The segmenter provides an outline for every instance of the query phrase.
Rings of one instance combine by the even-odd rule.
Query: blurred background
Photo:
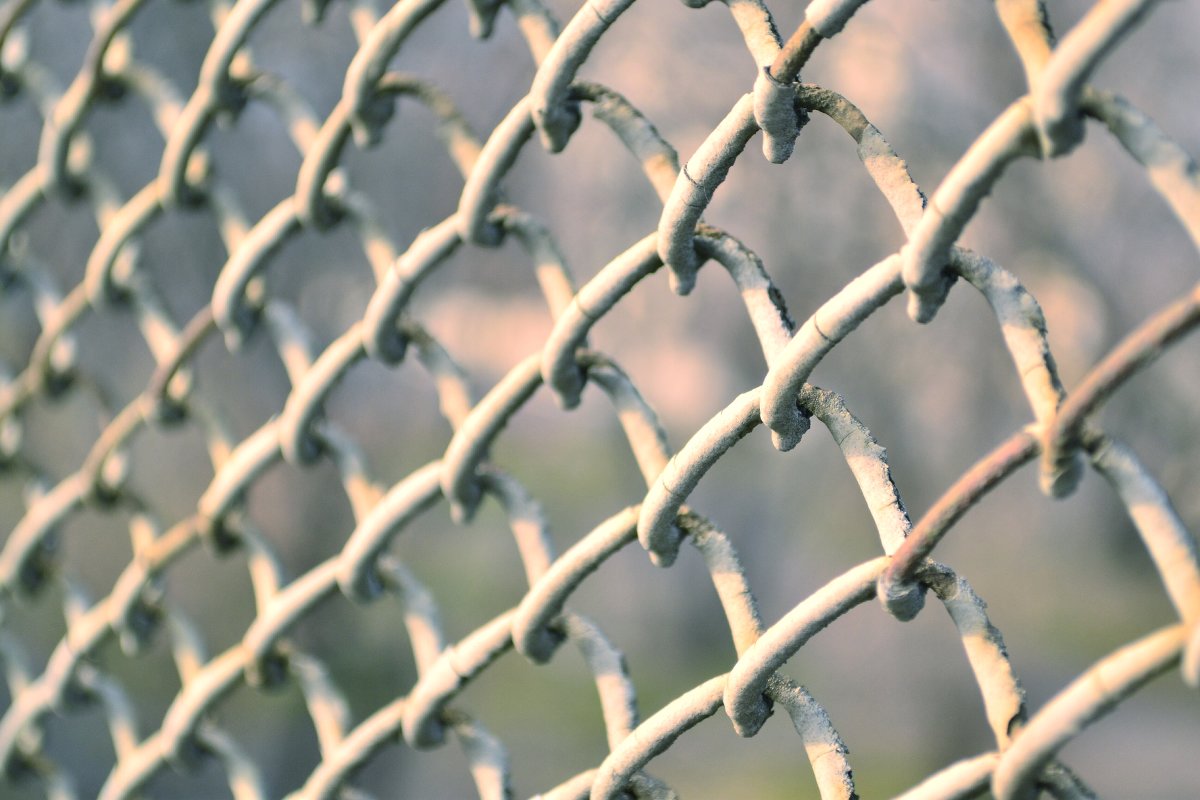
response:
[[[1015,163],[966,231],[963,243],[1013,271],[1042,304],[1059,369],[1068,389],[1133,326],[1195,284],[1197,256],[1188,238],[1136,165],[1105,131],[1090,123],[1085,146],[1057,161]],[[1037,493],[1035,470],[1026,467],[970,512],[936,551],[988,601],[1034,711],[1098,658],[1173,620],[1173,612],[1133,527],[1106,484],[1091,474],[1072,498],[1054,502]],[[996,322],[980,294],[960,282],[934,324],[915,326],[894,300],[833,351],[811,380],[840,394],[886,449],[907,508],[917,517],[967,468],[1031,418]],[[1024,91],[1023,73],[989,2],[870,2],[837,38],[821,46],[801,78],[842,92],[884,133],[928,194],[989,122]],[[785,668],[823,704],[849,747],[861,796],[890,796],[949,763],[993,747],[977,690],[951,623],[936,605],[903,625],[869,602],[814,639]],[[785,166],[767,164],[754,139],[705,215],[758,252],[798,320],[904,241],[898,224],[857,160],[851,139],[825,118],[813,118]],[[872,522],[838,448],[822,429],[782,455],[759,429],[718,462],[689,502],[732,537],[769,625],[836,574],[881,552]],[[592,344],[622,365],[660,415],[675,449],[736,395],[761,383],[766,368],[740,300],[724,270],[704,269],[692,296],[672,296],[662,274],[645,281],[595,328]],[[580,75],[623,93],[686,158],[752,84],[756,70],[726,7],[643,0],[616,22]],[[571,605],[594,619],[625,652],[644,716],[733,664],[734,653],[713,587],[696,552],[686,548],[672,569],[657,569],[633,546],[584,583]],[[504,185],[509,200],[547,222],[579,284],[656,226],[660,206],[635,162],[590,113],[564,153],[552,156],[532,142]],[[510,424],[491,454],[542,502],[560,552],[645,490],[604,396],[589,389],[580,408],[566,413],[543,391]],[[517,795],[527,797],[601,761],[606,750],[597,697],[581,658],[566,648],[544,667],[509,653],[459,701],[510,747]],[[464,247],[419,290],[410,311],[469,373],[477,399],[546,338],[552,324],[526,255],[512,240],[495,250]],[[1171,670],[1065,748],[1061,758],[1105,797],[1200,797],[1200,699]],[[489,501],[469,527],[455,527],[441,504],[399,536],[392,551],[433,590],[453,642],[521,598],[525,581],[501,508]],[[1132,444],[1194,530],[1200,523],[1200,337],[1192,336],[1124,388],[1102,413],[1103,427]],[[489,40],[471,40],[464,3],[450,0],[427,20],[393,63],[444,88],[482,136],[527,92],[535,67],[510,13],[502,11]],[[442,453],[450,437],[428,376],[412,359],[394,369],[363,362],[331,397],[327,414],[364,447],[372,476],[388,486]],[[739,740],[721,714],[688,733],[649,768],[687,798],[807,798],[817,790],[787,718],[779,713],[755,739]],[[1193,154],[1200,153],[1200,10],[1194,4],[1164,3],[1106,60],[1093,83],[1122,93]],[[424,109],[403,101],[378,146],[343,158],[350,183],[373,200],[398,247],[454,211],[462,184]],[[339,596],[294,630],[296,646],[323,658],[359,720],[411,687],[415,671],[394,600],[358,607]],[[295,577],[338,550],[354,525],[335,470],[325,460],[306,470],[279,464],[253,486],[246,506]],[[304,233],[273,257],[266,291],[293,304],[321,349],[361,316],[375,283],[355,237]],[[355,44],[344,3],[333,3],[319,25],[303,24],[299,0],[279,0],[250,39],[256,64],[297,88],[321,119],[335,106]],[[239,687],[215,717],[263,766],[276,797],[300,786],[318,759],[316,736],[295,687],[264,693]],[[236,122],[207,136],[214,171],[255,221],[293,190],[300,159],[277,116],[252,103]],[[233,353],[214,337],[196,358],[197,388],[240,440],[280,410],[290,387],[275,350],[261,334]],[[174,211],[147,227],[139,259],[181,321],[205,304],[226,256],[210,215]],[[195,619],[213,655],[238,642],[254,613],[244,560],[199,549],[171,569],[166,590]],[[138,434],[129,481],[167,523],[190,515],[213,474],[201,428],[191,424]],[[213,32],[203,3],[150,1],[130,24],[135,58],[160,69],[187,98]],[[78,327],[80,367],[120,408],[145,388],[154,362],[129,314],[90,314]],[[24,453],[55,480],[75,472],[104,423],[86,391],[34,402],[24,414]],[[128,199],[157,173],[162,145],[149,114],[127,102],[97,105],[86,117],[96,156]],[[454,746],[421,753],[396,745],[372,760],[356,784],[380,797],[448,799],[474,796],[464,759]],[[49,200],[27,219],[14,246],[41,263],[63,291],[76,285],[99,232],[87,205]],[[101,598],[131,557],[125,514],[84,509],[62,531],[63,568]],[[28,11],[19,43],[65,87],[78,70],[92,35],[87,4],[43,0]],[[95,794],[113,764],[112,746],[99,710],[48,720],[46,752],[69,767],[84,797]],[[144,735],[156,729],[179,684],[163,638],[136,658],[107,646],[96,664],[130,688]],[[0,105],[0,184],[9,188],[35,164],[41,120],[26,94]],[[6,619],[38,668],[64,633],[61,591],[53,587]],[[0,361],[11,374],[23,368],[39,329],[26,294],[0,291]],[[210,798],[229,793],[216,766],[194,775],[163,774],[148,789],[151,797]],[[21,480],[0,475],[0,536],[22,516]],[[1060,34],[1089,8],[1085,0],[1048,3]],[[774,4],[785,37],[802,19],[803,4]],[[550,0],[555,16],[569,20],[577,4]],[[0,796],[39,797],[41,790],[2,787]]]

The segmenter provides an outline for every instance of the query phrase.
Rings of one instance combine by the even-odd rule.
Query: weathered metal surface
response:
[[[681,168],[675,151],[641,113],[611,89],[575,76],[630,1],[587,2],[564,27],[535,0],[471,4],[475,30],[486,35],[499,12],[516,16],[538,68],[529,92],[481,142],[443,92],[424,79],[387,70],[389,63],[440,1],[402,0],[378,18],[363,4],[350,9],[359,48],[345,75],[343,96],[322,120],[285,81],[257,71],[246,43],[275,8],[272,0],[212,2],[213,35],[194,93],[184,102],[165,78],[133,57],[129,28],[142,0],[95,6],[94,37],[76,79],[61,94],[15,40],[34,0],[11,0],[3,14],[5,88],[33,100],[44,119],[37,161],[0,199],[0,291],[31,305],[41,328],[26,364],[0,379],[0,480],[27,486],[27,511],[5,533],[0,558],[0,650],[13,700],[0,719],[0,760],[6,780],[40,781],[49,797],[72,797],[71,765],[44,758],[38,733],[50,717],[98,701],[109,721],[116,758],[100,796],[130,798],[167,766],[216,759],[238,799],[267,793],[253,759],[209,717],[239,687],[296,682],[305,697],[322,753],[294,798],[349,796],[355,771],[398,737],[416,748],[458,741],[484,798],[510,796],[510,767],[503,743],[457,705],[456,696],[511,650],[541,664],[567,641],[580,649],[600,695],[610,755],[595,769],[563,779],[541,797],[672,796],[671,790],[641,770],[693,726],[723,709],[740,735],[755,735],[775,703],[787,709],[825,798],[853,796],[848,753],[817,698],[776,671],[811,638],[854,606],[876,597],[900,620],[916,616],[930,590],[948,609],[983,697],[996,749],[944,768],[905,796],[960,798],[991,789],[1000,799],[1087,793],[1055,757],[1063,745],[1148,680],[1182,661],[1184,681],[1200,685],[1200,567],[1194,538],[1134,452],[1099,429],[1089,416],[1127,380],[1200,322],[1200,287],[1148,318],[1067,394],[1057,376],[1040,307],[1012,273],[955,243],[984,196],[1013,159],[1063,154],[1083,141],[1083,116],[1099,120],[1136,161],[1194,239],[1200,239],[1200,174],[1190,158],[1126,100],[1090,88],[1091,72],[1154,2],[1101,2],[1053,46],[1041,0],[996,0],[1030,86],[980,137],[927,200],[882,134],[846,97],[795,80],[823,40],[849,30],[862,0],[812,1],[799,29],[784,42],[761,1],[726,2],[760,71],[758,79]],[[998,631],[964,579],[928,557],[965,511],[1022,465],[1037,460],[1047,493],[1070,493],[1086,463],[1103,475],[1132,516],[1180,620],[1101,659],[1042,709],[1029,711]],[[984,295],[1000,324],[1033,420],[979,462],[914,524],[899,497],[883,448],[837,394],[806,383],[817,363],[872,313],[904,292],[915,320],[931,319],[957,277]],[[760,129],[769,161],[785,161],[803,142],[803,126],[818,113],[844,128],[909,238],[903,247],[857,277],[796,326],[761,260],[733,235],[702,222],[703,211]],[[711,466],[761,422],[785,451],[798,444],[815,419],[831,431],[879,528],[882,555],[828,582],[771,625],[762,619],[731,541],[685,502]],[[686,294],[708,260],[728,270],[770,367],[761,386],[739,395],[672,454],[655,413],[618,363],[586,345],[590,327],[664,265],[675,290]],[[565,603],[608,557],[637,541],[664,567],[684,544],[700,549],[723,607],[738,659],[727,673],[688,689],[643,722],[618,644]],[[611,402],[648,488],[640,505],[618,510],[562,553],[554,553],[537,502],[488,456],[508,420],[538,392],[552,392],[570,409],[590,382]],[[545,224],[504,200],[502,185],[523,147],[536,139],[557,153],[580,126],[583,103],[622,140],[665,205],[656,231],[618,255],[577,289]],[[417,286],[462,245],[495,246],[512,233],[529,253],[555,324],[547,340],[475,403],[455,360],[405,310]],[[530,587],[522,600],[456,642],[446,641],[435,598],[388,549],[405,526],[445,502],[464,525],[485,497],[500,502],[508,515]],[[370,359],[392,365],[413,352],[429,373],[454,432],[442,456],[388,486],[369,473],[356,443],[325,417],[325,402],[346,374]],[[77,368],[76,326],[92,314],[124,315],[135,320],[158,366],[143,391],[122,409],[97,396],[106,423],[76,472],[54,481],[23,453],[23,416],[31,404],[93,389]],[[338,164],[353,135],[367,146],[385,136],[394,104],[426,104],[465,182],[456,212],[407,243],[391,241],[376,220],[389,213],[350,188]],[[322,661],[288,643],[289,631],[337,592],[361,603],[391,594],[410,637],[419,679],[405,695],[357,720]],[[311,348],[304,321],[259,280],[281,247],[303,230],[353,229],[378,280],[364,316],[319,353]],[[274,463],[305,468],[323,459],[334,464],[357,522],[337,553],[287,581],[279,556],[241,510],[246,493]],[[261,104],[281,116],[301,157],[295,192],[255,221],[209,168],[206,141],[218,116],[237,115],[246,104]],[[277,414],[241,441],[229,437],[190,378],[189,367],[204,342],[222,337],[231,349],[254,335],[271,339],[292,386]],[[257,614],[239,643],[214,656],[159,583],[183,555],[205,541],[247,563]],[[135,246],[162,216],[211,214],[228,252],[209,303],[188,320],[173,320]],[[141,431],[192,419],[206,430],[214,474],[190,517],[165,521],[126,484],[128,450]],[[119,509],[129,516],[134,556],[104,599],[91,603],[55,564],[58,527],[85,509]],[[118,195],[90,141],[84,122],[96,104],[145,104],[166,141],[157,177],[126,199]],[[182,688],[152,731],[138,729],[125,687],[92,664],[91,656],[113,638],[132,649],[157,627],[170,634]],[[59,198],[90,205],[100,230],[91,255],[65,290],[14,240],[33,208]],[[57,583],[68,603],[69,631],[45,663],[28,668],[6,608]]]

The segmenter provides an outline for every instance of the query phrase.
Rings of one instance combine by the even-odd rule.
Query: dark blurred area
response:
[[[1133,327],[1196,283],[1197,252],[1140,168],[1102,128],[1090,123],[1086,143],[1065,159],[1016,162],[969,226],[962,242],[1014,272],[1040,303],[1067,390]],[[1035,710],[1101,656],[1173,620],[1174,612],[1124,508],[1095,474],[1064,502],[1043,497],[1028,466],[970,511],[935,552],[986,600]],[[885,448],[906,507],[917,517],[968,467],[1032,418],[997,323],[981,295],[961,281],[932,325],[916,326],[896,299],[835,348],[811,380],[839,393]],[[1023,73],[990,3],[911,0],[866,4],[840,36],[821,47],[801,77],[848,96],[886,136],[928,195],[989,122],[1025,91]],[[951,762],[993,748],[978,692],[953,626],[937,606],[903,624],[868,602],[814,639],[784,669],[822,702],[848,746],[862,797],[894,795]],[[905,240],[841,128],[814,117],[785,166],[767,164],[753,141],[705,214],[760,255],[798,321]],[[760,428],[719,462],[688,502],[731,536],[769,625],[834,576],[882,552],[869,514],[836,443],[821,429],[791,453],[778,453]],[[595,328],[590,344],[624,367],[663,421],[675,450],[735,396],[759,384],[767,369],[736,289],[722,270],[704,269],[690,297],[672,295],[661,273],[644,282]],[[600,43],[580,75],[625,94],[686,159],[754,81],[755,66],[724,4],[636,3]],[[593,618],[626,653],[644,717],[735,662],[727,627],[701,557],[687,548],[671,569],[656,569],[636,545],[607,562],[575,595],[571,606]],[[657,225],[660,201],[612,132],[587,115],[565,152],[552,156],[531,142],[504,185],[508,200],[540,218],[554,234],[579,285]],[[565,412],[543,391],[511,421],[491,455],[543,504],[559,552],[646,491],[609,404],[591,388],[578,409]],[[411,312],[469,373],[477,399],[544,341],[552,322],[526,254],[511,240],[497,250],[463,247],[418,290]],[[518,796],[530,796],[600,762],[607,751],[597,696],[579,655],[565,650],[543,667],[510,653],[460,699],[510,748]],[[1200,797],[1200,700],[1172,670],[1065,748],[1061,758],[1106,797]],[[456,528],[442,504],[398,537],[392,551],[432,589],[452,642],[517,602],[528,587],[502,509],[487,502],[472,525]],[[1193,530],[1200,524],[1200,336],[1181,341],[1110,401],[1099,422],[1140,454]],[[471,40],[464,4],[450,0],[427,20],[393,63],[444,88],[482,138],[528,90],[535,66],[510,14],[502,10],[489,40]],[[327,414],[364,448],[372,477],[387,487],[442,453],[451,435],[428,375],[411,359],[395,369],[364,361],[331,396]],[[784,714],[744,741],[720,713],[683,737],[649,769],[688,798],[815,798],[810,769]],[[423,108],[401,102],[380,143],[342,159],[351,184],[375,203],[388,236],[403,250],[419,232],[453,213],[463,184]],[[1125,95],[1192,154],[1200,153],[1200,10],[1193,4],[1161,3],[1101,67],[1093,83]],[[416,672],[394,600],[359,606],[339,596],[294,628],[295,647],[320,655],[359,720],[410,688]],[[321,350],[361,316],[376,283],[358,240],[343,231],[305,232],[278,252],[265,275],[268,294],[291,302]],[[246,507],[295,578],[340,548],[355,524],[331,463],[304,470],[280,463],[253,486]],[[303,24],[299,1],[279,0],[250,39],[256,65],[295,86],[321,119],[335,106],[356,44],[343,2],[331,5],[318,25]],[[264,768],[275,797],[298,788],[319,758],[316,735],[295,687],[264,693],[242,686],[219,706],[219,722]],[[300,159],[279,119],[254,103],[234,122],[207,136],[213,171],[255,221],[294,190]],[[290,386],[275,349],[260,335],[232,353],[214,336],[194,360],[197,388],[240,440],[281,410]],[[226,254],[210,215],[165,214],[141,235],[140,262],[180,321],[207,303]],[[142,431],[132,449],[130,483],[167,523],[189,515],[214,474],[203,431],[191,423]],[[212,655],[238,642],[255,613],[244,561],[199,549],[171,567],[166,591],[196,621]],[[213,32],[203,4],[151,0],[129,26],[135,59],[156,66],[187,99]],[[155,362],[129,315],[90,314],[77,329],[80,368],[119,409],[145,388]],[[24,452],[56,481],[76,471],[105,423],[89,390],[31,404],[24,416]],[[150,116],[134,103],[99,104],[86,116],[97,159],[126,200],[156,175],[163,145]],[[463,757],[452,747],[421,753],[396,744],[371,761],[355,784],[383,798],[456,798],[474,795]],[[13,245],[44,266],[63,292],[77,284],[99,233],[90,209],[52,199],[27,219]],[[100,599],[131,557],[127,514],[85,509],[61,531],[64,568]],[[68,86],[92,37],[88,4],[42,0],[10,41]],[[108,646],[96,665],[129,688],[144,735],[156,729],[180,684],[163,637],[136,658]],[[48,719],[46,751],[74,774],[82,796],[94,796],[114,761],[100,711]],[[0,185],[10,187],[35,164],[41,121],[26,95],[0,105]],[[64,633],[61,590],[17,603],[4,623],[40,666]],[[0,365],[13,375],[27,362],[39,329],[26,295],[0,292]],[[214,766],[194,775],[160,775],[150,797],[225,797],[227,784]],[[20,481],[0,478],[0,536],[24,514]],[[1050,2],[1052,24],[1064,32],[1091,3]],[[785,37],[804,15],[798,4],[773,9]],[[548,5],[565,22],[578,6],[557,0]],[[2,788],[0,796],[39,797],[41,790]]]

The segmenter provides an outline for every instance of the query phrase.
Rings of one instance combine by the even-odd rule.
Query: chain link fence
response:
[[[1158,478],[1098,414],[1123,384],[1158,401],[1193,393],[1200,285],[1174,285],[1102,352],[1077,348],[1104,305],[1085,283],[1038,278],[1067,332],[1053,351],[1042,306],[1017,274],[958,243],[1029,161],[1094,149],[1158,193],[1153,211],[1200,246],[1200,173],[1186,151],[1127,99],[1092,85],[1097,68],[1130,48],[1150,59],[1156,46],[1136,28],[1144,17],[1195,20],[1192,9],[1144,0],[1100,0],[1054,32],[1040,0],[998,0],[967,21],[1006,33],[1026,87],[959,151],[929,195],[863,109],[906,98],[899,67],[839,73],[870,96],[862,104],[807,76],[861,30],[884,63],[914,27],[886,30],[863,0],[817,0],[776,20],[761,0],[649,10],[621,0],[550,9],[539,0],[468,0],[468,16],[440,0],[198,3],[10,0],[0,13],[4,193],[0,199],[0,516],[0,652],[5,678],[0,750],[5,796],[88,797],[513,797],[572,798],[675,797],[680,772],[729,774],[690,795],[850,798],[865,790],[912,798],[1094,796],[1064,748],[1115,727],[1125,755],[1176,735],[1103,718],[1154,679],[1195,688],[1200,681],[1200,571],[1195,540]],[[920,709],[954,741],[956,726],[982,725],[991,741],[916,770],[858,769],[819,688],[867,665],[892,693],[866,700],[867,728],[887,727],[887,704]],[[1021,538],[1025,501],[996,488],[1028,464],[1049,497],[1070,496],[1088,470],[1104,478],[1053,524],[1087,528],[1119,517],[1140,536],[1134,573],[1084,585],[1036,553],[1067,533]],[[1109,614],[1119,640],[1030,703],[992,615],[1047,582],[1037,614],[1057,638],[1071,639],[1070,598]],[[952,470],[931,456],[908,512],[872,421],[905,404],[970,426]],[[1024,571],[987,579],[981,594],[933,551],[986,553],[997,544],[972,534],[994,488],[1006,498],[993,529],[1019,542]],[[864,239],[853,249],[813,235],[798,252],[761,258],[736,223],[759,218],[783,242],[806,213]],[[904,337],[912,321],[879,322],[894,299],[941,340],[1003,342],[1003,360]],[[1166,753],[1176,772],[1130,785],[1194,793],[1195,725]],[[670,761],[705,729],[755,737],[774,713],[765,761],[725,744]],[[1183,448],[1198,428],[1185,403],[1141,419]],[[807,158],[818,166],[790,209],[761,186]],[[1154,284],[1156,250],[1137,244],[1136,258],[1112,250],[1127,283]],[[919,671],[939,686],[976,687],[962,712],[918,694]],[[852,559],[820,549],[874,526],[877,543]],[[1195,498],[1195,448],[1178,457],[1169,488]],[[675,109],[661,128],[604,77],[609,68],[648,106]],[[1019,384],[1025,411],[987,415],[993,398]],[[849,629],[840,648],[804,662],[801,648]],[[927,35],[949,8],[903,8]],[[1107,178],[1065,181],[1081,209]],[[683,46],[697,17],[726,38]],[[969,378],[937,384],[929,370],[948,360]],[[1116,235],[1142,236],[1137,216],[1107,220]],[[792,551],[760,529],[806,530]],[[833,192],[856,153],[861,187]],[[854,389],[845,395],[809,382],[817,369]],[[787,576],[758,598],[750,574]],[[904,720],[883,739],[904,759]],[[984,303],[958,312],[947,299],[976,292]],[[849,471],[859,498],[826,489]],[[950,618],[912,621],[933,600]],[[732,107],[699,104],[737,86]],[[925,663],[897,655],[904,646],[931,649]],[[1065,349],[1072,376],[1066,389],[1054,357]],[[1050,211],[1026,208],[1027,237]],[[705,350],[717,338],[736,338],[742,350]],[[901,238],[872,238],[891,215]],[[1181,377],[1154,371],[1179,353]],[[1101,545],[1076,538],[1076,562]],[[1178,702],[1194,720],[1195,691]],[[479,45],[456,40],[466,22]],[[871,411],[851,413],[854,392]]]

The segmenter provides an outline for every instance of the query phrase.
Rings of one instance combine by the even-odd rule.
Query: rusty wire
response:
[[[163,768],[216,759],[238,799],[267,796],[258,765],[211,717],[238,686],[298,685],[319,741],[320,757],[292,798],[355,797],[354,773],[396,739],[424,749],[454,738],[465,754],[481,798],[510,796],[511,770],[504,744],[458,704],[458,695],[510,649],[539,665],[570,641],[594,676],[610,753],[599,765],[543,791],[541,798],[667,797],[672,790],[643,770],[693,726],[723,710],[742,736],[754,736],[777,703],[789,713],[824,798],[855,796],[847,749],[817,698],[778,671],[813,635],[871,597],[901,621],[917,615],[929,590],[947,607],[981,692],[996,748],[942,769],[903,795],[912,798],[1085,796],[1090,792],[1055,756],[1066,743],[1153,677],[1181,664],[1185,682],[1200,685],[1200,564],[1194,538],[1133,450],[1099,429],[1093,413],[1115,390],[1200,322],[1200,287],[1153,315],[1066,393],[1057,375],[1040,307],[1014,274],[955,243],[985,196],[1013,159],[1062,155],[1084,142],[1084,117],[1098,120],[1138,164],[1200,246],[1200,172],[1193,161],[1130,102],[1088,85],[1095,67],[1154,4],[1148,0],[1103,0],[1055,44],[1041,0],[997,0],[995,6],[1025,69],[1029,91],[998,116],[927,199],[880,131],[848,99],[797,77],[823,41],[840,34],[864,0],[812,0],[797,31],[784,41],[762,0],[726,0],[759,78],[684,164],[647,118],[616,91],[575,75],[632,0],[590,0],[563,26],[536,0],[469,1],[474,33],[487,36],[500,12],[514,15],[538,67],[528,93],[482,141],[476,138],[448,95],[423,77],[389,71],[389,63],[441,0],[401,0],[380,17],[362,3],[349,10],[359,49],[346,71],[341,100],[321,119],[288,82],[256,69],[248,42],[274,0],[211,1],[213,32],[194,93],[184,101],[166,78],[135,58],[129,26],[142,0],[95,6],[93,38],[76,78],[62,91],[20,42],[22,21],[37,0],[9,0],[0,27],[5,92],[30,98],[44,118],[37,161],[0,199],[0,291],[30,303],[40,328],[26,364],[0,376],[0,478],[27,486],[27,510],[6,532],[0,558],[0,654],[13,700],[0,719],[0,759],[5,781],[39,781],[48,797],[73,798],[72,765],[47,758],[40,734],[51,718],[99,702],[109,723],[115,759],[101,798],[137,796]],[[967,580],[929,558],[940,540],[981,497],[1023,465],[1037,459],[1047,494],[1071,493],[1086,463],[1106,478],[1136,524],[1179,619],[1097,662],[1040,709],[1029,709],[999,633]],[[837,393],[807,383],[816,365],[874,311],[905,292],[913,319],[929,321],[959,277],[991,305],[1033,419],[977,463],[914,523],[899,496],[883,448]],[[705,223],[701,215],[758,131],[768,161],[786,161],[818,114],[844,129],[908,238],[903,247],[856,277],[797,326],[761,259],[732,234]],[[774,623],[762,619],[731,539],[686,502],[709,468],[762,422],[781,451],[797,446],[816,418],[844,454],[876,525],[882,554],[829,581]],[[769,368],[763,383],[736,397],[674,453],[654,412],[619,363],[588,346],[589,329],[663,265],[675,291],[685,295],[708,260],[723,266],[741,297]],[[573,593],[607,558],[636,540],[665,568],[685,541],[703,554],[738,654],[727,672],[688,689],[643,721],[621,650],[596,624],[567,607]],[[538,502],[488,454],[507,423],[544,386],[569,410],[593,383],[613,407],[648,489],[639,505],[619,509],[561,553],[554,552]],[[547,226],[503,197],[503,180],[533,135],[557,153],[583,123],[583,104],[624,143],[664,205],[658,225],[577,287]],[[527,356],[478,400],[452,356],[408,313],[414,290],[460,247],[495,247],[511,234],[528,252],[554,325],[543,349]],[[523,598],[456,642],[446,640],[434,594],[389,549],[404,528],[445,501],[456,523],[468,524],[485,497],[504,507],[529,585]],[[370,474],[359,445],[325,416],[325,401],[359,363],[398,364],[412,352],[428,374],[453,433],[441,457],[391,483]],[[351,188],[339,164],[347,147],[380,142],[398,101],[427,105],[464,182],[456,212],[404,244],[392,242],[379,222],[388,212]],[[323,661],[290,642],[289,631],[338,593],[364,604],[390,596],[409,637],[419,677],[406,694],[357,720]],[[273,464],[307,465],[332,462],[356,520],[336,553],[292,578],[243,507],[247,492]],[[276,253],[298,233],[352,228],[374,272],[375,286],[364,316],[319,352],[296,309],[271,292]],[[217,118],[237,115],[249,104],[261,104],[281,118],[301,159],[294,192],[254,221],[211,167],[205,141]],[[233,353],[253,336],[267,336],[287,371],[291,391],[278,413],[245,438],[232,437],[193,380],[191,366],[202,345],[221,336]],[[138,254],[138,238],[164,215],[211,214],[228,254],[207,304],[188,320],[173,319]],[[183,556],[204,542],[246,563],[257,613],[239,642],[214,655],[162,580]],[[171,522],[128,486],[129,450],[141,431],[188,419],[205,431],[214,474],[192,515]],[[95,104],[145,104],[165,139],[157,177],[122,199],[95,154],[85,122]],[[132,317],[157,365],[145,389],[119,409],[77,362],[76,325],[92,314]],[[56,563],[58,528],[85,508],[127,514],[134,556],[105,597],[93,601]],[[103,428],[75,473],[51,476],[22,450],[26,408],[73,393],[89,397]],[[112,639],[133,655],[156,629],[169,636],[181,689],[148,734],[131,709],[128,687],[102,672],[90,657]],[[94,249],[65,290],[17,239],[32,210],[53,198],[85,205],[98,221]],[[68,631],[44,665],[26,665],[6,608],[53,585],[65,597]]]

